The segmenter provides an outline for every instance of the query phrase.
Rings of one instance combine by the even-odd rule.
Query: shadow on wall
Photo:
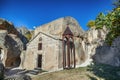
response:
[[[92,73],[94,74],[98,77],[103,80],[120,80],[120,68],[119,67],[115,67],[108,65],[103,64],[99,64],[94,62],[94,64],[91,64],[89,67],[88,71],[94,72]],[[91,77],[91,80],[98,80],[93,77]]]
[[[94,56],[93,54],[93,58],[92,56],[94,62],[89,67],[89,71],[93,72],[96,76],[103,80],[120,80],[120,69],[119,65],[120,66],[118,62],[120,61],[117,62],[118,59],[119,61],[120,56],[119,51],[119,44],[118,46],[116,42],[113,42],[116,44],[113,44],[110,46],[105,43],[101,46],[99,46],[96,48],[96,52]],[[117,57],[117,60],[116,59]]]
[[[6,39],[5,44],[7,46],[7,50],[6,55],[7,53],[5,63],[5,67],[18,67],[19,66],[21,61],[20,56],[21,51],[19,46],[17,42],[11,37],[10,36],[6,36],[5,39]]]

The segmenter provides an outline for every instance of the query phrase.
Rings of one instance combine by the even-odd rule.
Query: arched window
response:
[[[42,41],[42,37],[41,38],[40,36],[39,41]]]

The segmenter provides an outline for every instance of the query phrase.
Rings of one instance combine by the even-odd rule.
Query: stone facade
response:
[[[61,18],[59,19],[44,25],[39,27],[35,29],[35,31],[33,39],[31,39],[31,40],[27,45],[27,49],[25,53],[22,58],[24,57],[24,61],[22,61],[21,67],[27,69],[33,69],[39,67],[40,67],[44,70],[51,71],[55,71],[63,68],[63,54],[62,39],[62,35],[65,30],[67,26],[68,23],[69,25],[69,27],[72,32],[74,36],[75,52],[76,57],[75,55],[75,57],[76,65],[80,65],[80,64],[84,63],[87,58],[87,56],[84,52],[83,48],[83,44],[79,43],[81,42],[81,38],[79,37],[78,36],[84,32],[79,26],[79,25],[75,19],[71,17],[67,17],[65,18]],[[42,46],[41,50],[38,50],[39,46],[38,47],[39,43],[43,44],[42,45]],[[39,56],[42,56],[41,60],[39,60]],[[39,66],[40,65],[42,66]]]
[[[39,67],[40,67],[45,70],[53,70],[58,69],[58,55],[63,53],[60,53],[60,46],[61,42],[60,40],[55,38],[52,36],[50,36],[46,34],[40,32],[39,34],[38,32],[38,36],[34,37],[36,38],[34,39],[29,43],[27,47],[26,56],[25,60],[24,67],[28,69],[33,69]],[[41,48],[42,46],[41,50],[38,50],[39,46],[39,42],[40,43],[42,44]],[[41,58],[41,60],[39,60],[39,56],[43,56]],[[41,66],[38,65],[40,64]],[[29,67],[28,65],[29,63]]]

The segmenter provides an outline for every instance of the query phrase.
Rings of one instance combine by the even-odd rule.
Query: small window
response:
[[[42,38],[40,36],[39,41],[42,41]]]
[[[42,43],[39,43],[38,46],[38,50],[42,50]]]

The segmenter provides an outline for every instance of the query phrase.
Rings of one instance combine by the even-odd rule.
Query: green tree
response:
[[[106,25],[106,27],[109,31],[106,38],[106,42],[111,45],[113,40],[117,37],[120,36],[120,0],[116,0],[116,2],[114,2],[115,7],[112,11],[105,15],[102,13],[100,13],[97,17],[95,21],[96,29],[102,29],[104,25],[105,27]]]
[[[106,19],[106,15],[105,17],[104,13],[99,13],[97,17],[96,18],[95,23],[96,29],[103,29],[101,28],[105,25]]]
[[[28,41],[32,38],[32,35],[29,30],[24,36],[26,37]]]
[[[118,8],[115,9],[110,13],[111,19],[109,19],[109,28],[108,26],[109,30],[109,33],[107,34],[106,41],[108,43],[111,45],[113,40],[117,37],[120,36],[120,9]]]
[[[87,24],[88,27],[90,28],[95,27],[95,21],[94,20],[90,20]]]

